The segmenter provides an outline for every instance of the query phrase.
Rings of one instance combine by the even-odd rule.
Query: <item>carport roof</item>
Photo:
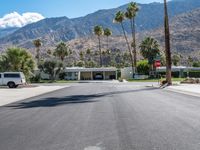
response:
[[[109,71],[116,71],[118,70],[114,67],[109,67],[95,68],[90,68],[76,67],[66,67],[65,70],[65,72],[80,72],[78,71],[83,72],[94,72]]]

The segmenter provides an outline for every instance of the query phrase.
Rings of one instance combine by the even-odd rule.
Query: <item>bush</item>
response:
[[[66,73],[65,72],[61,72],[59,75],[59,79],[62,80],[64,80],[66,75]]]
[[[137,70],[139,74],[148,75],[149,75],[150,66],[149,65],[147,60],[141,60],[143,61],[139,61],[137,64]]]
[[[31,83],[40,83],[40,79],[41,81],[40,75],[38,75],[31,77],[30,80]]]

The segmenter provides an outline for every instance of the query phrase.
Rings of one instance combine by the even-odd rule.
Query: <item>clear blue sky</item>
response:
[[[0,18],[4,15],[12,12],[15,11],[21,14],[21,13],[28,12],[36,12],[41,14],[46,17],[55,17],[66,16],[70,18],[80,17],[98,10],[101,9],[105,9],[118,7],[131,1],[132,0],[1,0],[0,9]],[[136,2],[141,3],[160,2],[164,1],[162,0],[136,0]]]

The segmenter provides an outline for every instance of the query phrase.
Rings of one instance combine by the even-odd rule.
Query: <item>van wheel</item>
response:
[[[9,88],[15,88],[16,86],[14,82],[8,82],[8,84],[7,84]]]

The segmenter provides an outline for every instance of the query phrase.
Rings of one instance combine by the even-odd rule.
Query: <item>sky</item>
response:
[[[20,14],[27,12],[36,12],[41,14],[45,17],[53,17],[66,16],[70,18],[80,17],[93,12],[97,10],[102,9],[114,8],[130,2],[130,0],[1,0],[0,11],[0,18],[4,16],[6,14],[13,12],[17,12]],[[149,3],[153,1],[159,2],[164,0],[136,0],[137,2],[142,3]]]
[[[56,17],[66,16],[70,18],[75,18],[87,15],[101,9],[106,9],[115,8],[133,1],[134,0],[1,0],[0,11],[0,29],[2,28],[15,27],[21,27],[27,24],[39,21],[40,20],[45,18]],[[135,0],[135,2],[141,3],[162,2],[164,1],[162,0]]]

